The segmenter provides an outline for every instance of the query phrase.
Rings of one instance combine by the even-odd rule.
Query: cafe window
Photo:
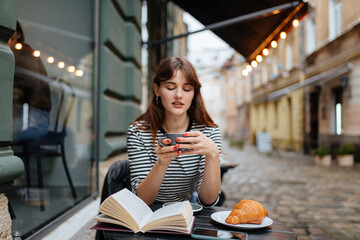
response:
[[[10,211],[13,217],[12,226],[12,231],[21,232],[21,236],[25,238],[32,235],[47,224],[90,196],[95,192],[95,178],[94,147],[95,135],[93,129],[93,105],[94,101],[93,66],[94,37],[93,30],[94,8],[87,0],[69,1],[71,0],[57,1],[17,0],[17,30],[8,43],[15,56],[15,65],[13,103],[13,143],[12,147],[15,155],[19,156],[23,161],[26,169],[23,175],[15,182],[13,187],[6,193],[11,205]]]

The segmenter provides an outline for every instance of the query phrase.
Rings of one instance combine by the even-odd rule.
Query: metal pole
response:
[[[201,29],[194,31],[181,34],[160,39],[159,40],[143,42],[143,44],[145,44],[149,46],[153,46],[161,44],[170,41],[180,38],[189,36],[189,35],[201,32],[207,30],[214,30],[247,21],[258,18],[277,14],[286,9],[292,8],[297,5],[300,4],[300,1],[295,1],[288,3],[284,4],[274,7],[259,11],[244,15],[216,23],[210,24]]]

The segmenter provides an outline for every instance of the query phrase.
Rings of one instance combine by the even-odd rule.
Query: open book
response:
[[[189,234],[191,233],[194,221],[193,211],[189,201],[175,203],[161,208],[153,212],[150,208],[144,201],[127,189],[126,188],[108,197],[100,206],[98,212],[103,213],[94,218],[96,221],[121,225],[135,232],[145,232],[151,230],[162,230],[179,232]]]

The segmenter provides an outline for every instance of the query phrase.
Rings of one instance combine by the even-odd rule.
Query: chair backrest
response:
[[[128,160],[121,160],[112,164],[109,169],[106,175],[102,191],[101,199],[101,203],[109,196],[114,193],[121,190],[121,189],[126,188],[130,190],[131,192],[130,179],[130,171],[129,164]]]
[[[54,132],[58,132],[58,127],[61,122],[61,118],[63,115],[62,127],[60,132],[65,134],[67,124],[72,110],[75,102],[75,94],[73,88],[70,83],[69,83],[62,79],[58,79],[55,81],[59,83],[57,87],[60,91],[57,109],[55,121],[54,126]],[[70,89],[71,98],[68,107],[66,108],[64,114],[63,111],[62,113],[65,96],[65,89],[66,87]]]

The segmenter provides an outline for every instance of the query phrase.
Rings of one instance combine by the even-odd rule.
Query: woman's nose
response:
[[[182,98],[182,89],[181,88],[177,88],[175,92],[175,97],[180,98]]]

